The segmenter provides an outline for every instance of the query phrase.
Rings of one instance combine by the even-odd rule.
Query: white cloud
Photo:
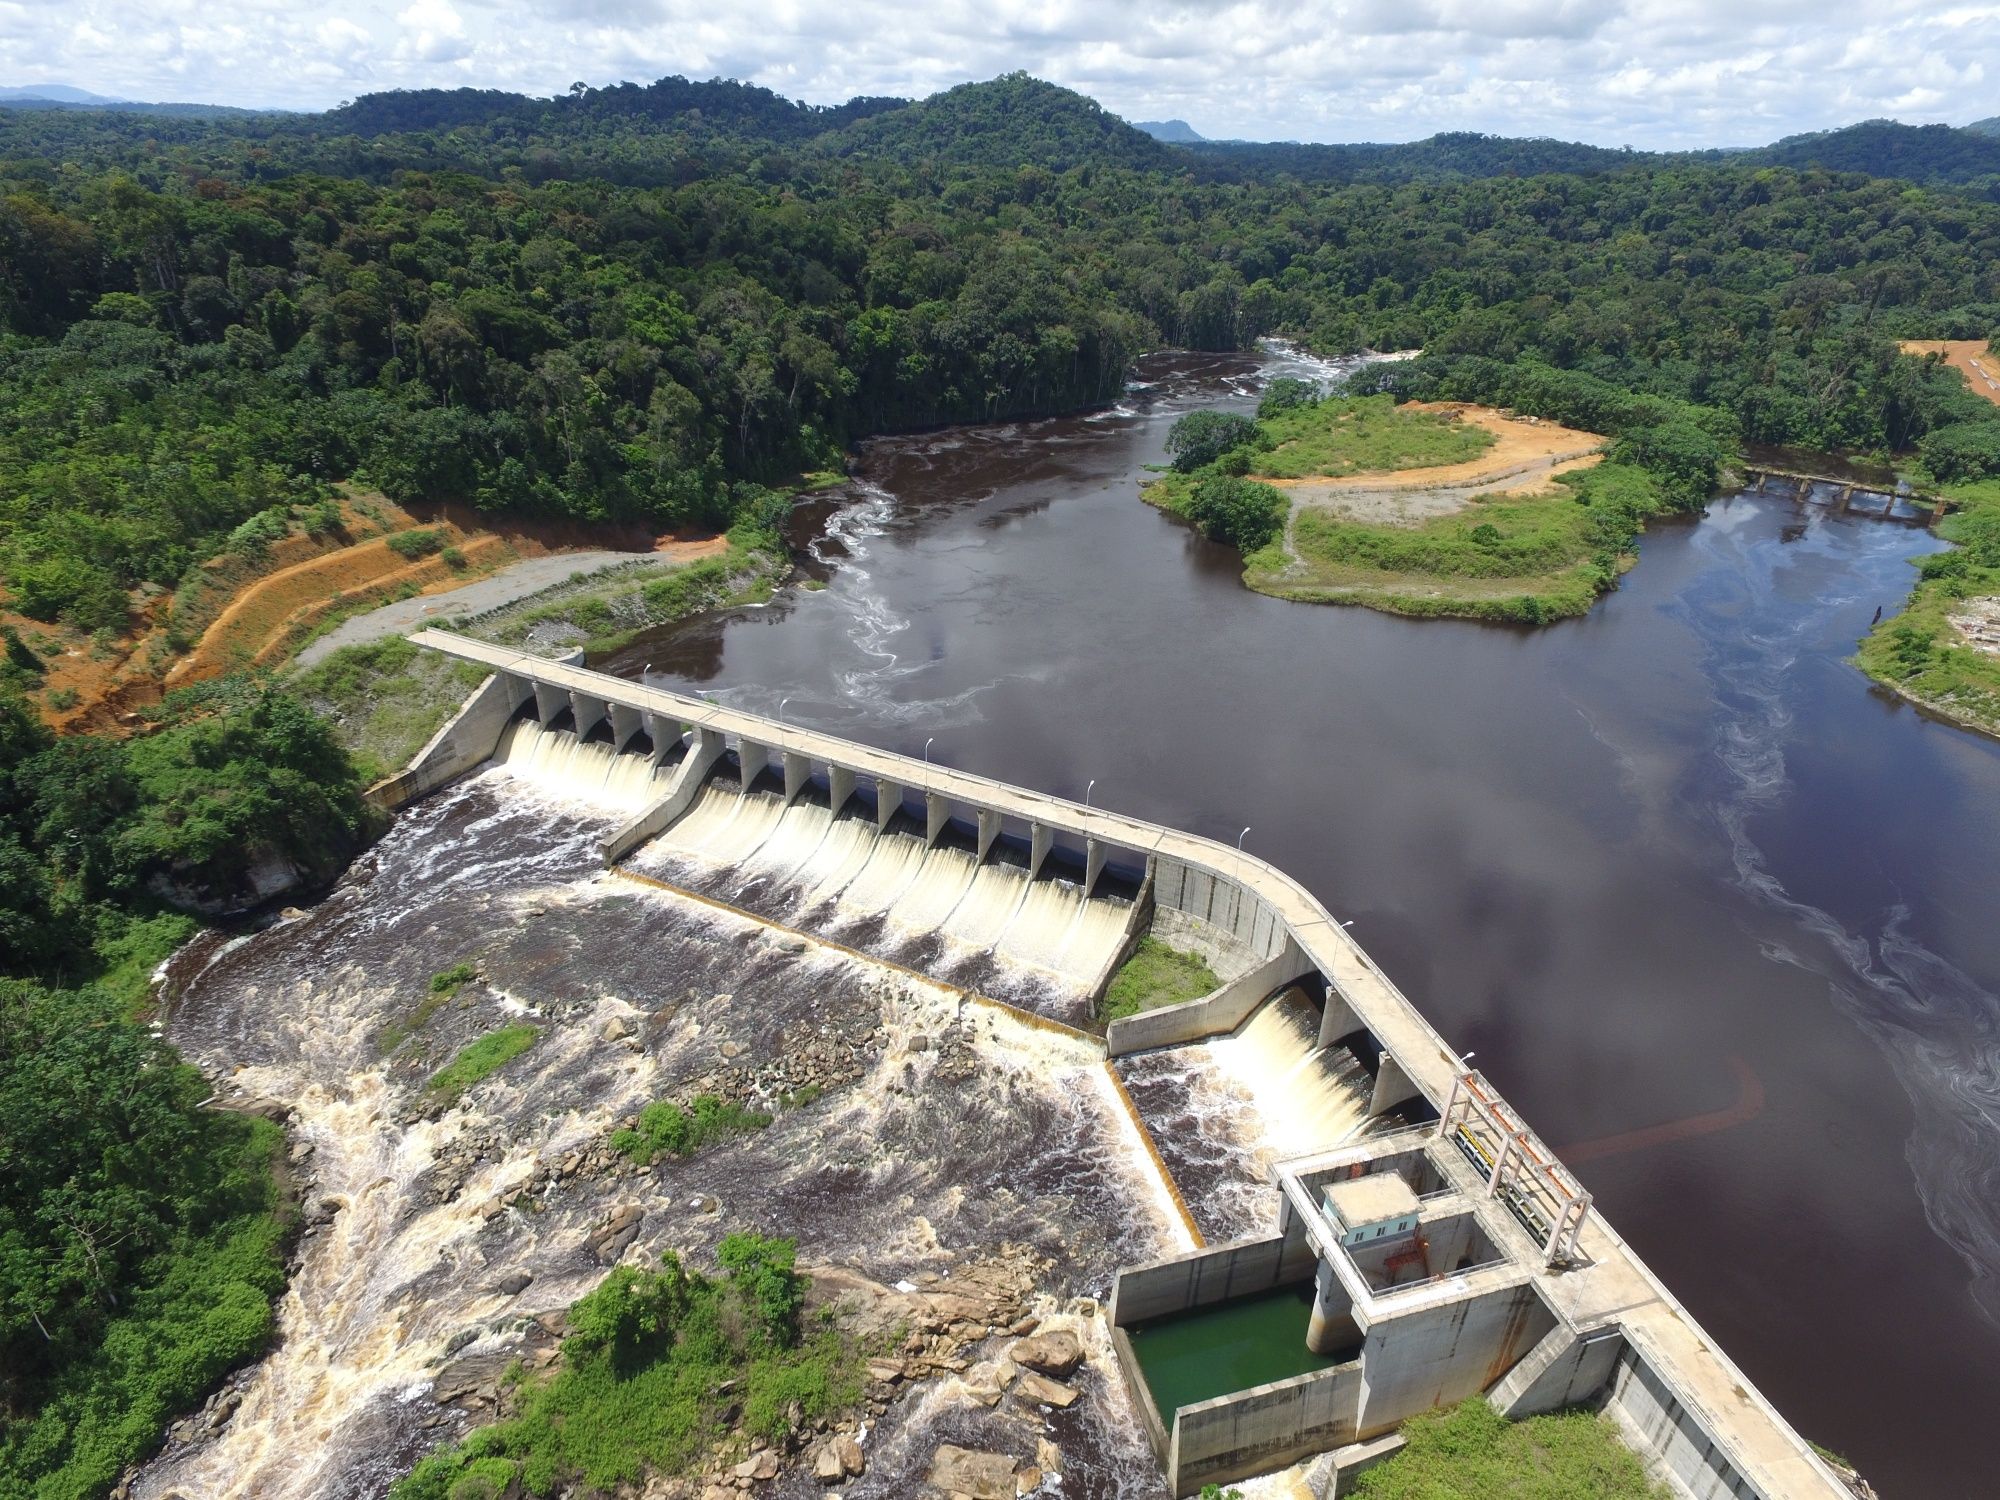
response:
[[[1185,117],[1206,135],[1266,139],[1397,140],[1456,128],[1662,147],[1752,143],[1877,115],[1962,122],[1996,112],[1981,85],[2000,59],[2000,6],[1961,3],[1929,13],[1842,0],[1332,0],[901,0],[336,0],[314,9],[283,0],[79,0],[61,5],[0,0],[0,83],[66,82],[118,96],[317,108],[377,88],[476,85],[552,95],[577,78],[600,84],[672,74],[736,76],[823,104],[862,94],[918,95],[1018,68],[1086,92],[1127,118]]]

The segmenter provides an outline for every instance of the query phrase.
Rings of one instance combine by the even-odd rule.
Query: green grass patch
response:
[[[685,1108],[669,1101],[654,1101],[640,1111],[637,1128],[616,1130],[609,1139],[613,1148],[644,1166],[662,1155],[689,1156],[714,1140],[766,1128],[774,1117],[707,1093],[694,1097]]]
[[[1476,1397],[1456,1407],[1415,1417],[1401,1428],[1407,1445],[1392,1458],[1359,1476],[1354,1492],[1358,1500],[1567,1500],[1664,1500],[1669,1492],[1649,1480],[1640,1459],[1621,1443],[1609,1418],[1582,1411],[1533,1417],[1514,1424],[1499,1415],[1483,1398]]]
[[[485,679],[485,668],[417,647],[398,635],[375,642],[346,647],[292,676],[291,690],[330,723],[334,734],[370,782],[402,769],[460,707],[467,695]]]
[[[1099,1019],[1107,1022],[1147,1010],[1195,999],[1215,991],[1221,982],[1204,959],[1196,954],[1178,950],[1154,937],[1143,937],[1132,955],[1111,979],[1099,1011]]]
[[[446,1103],[454,1102],[466,1092],[532,1046],[539,1034],[539,1028],[529,1023],[516,1023],[479,1037],[458,1050],[450,1063],[433,1075],[428,1086],[433,1098]]]
[[[429,1456],[391,1490],[392,1500],[462,1500],[488,1491],[469,1487],[474,1478],[540,1496],[587,1486],[606,1492],[637,1484],[648,1473],[685,1474],[735,1430],[775,1442],[789,1435],[794,1410],[810,1422],[852,1407],[863,1391],[863,1351],[827,1320],[801,1331],[798,1320],[806,1283],[793,1269],[793,1242],[740,1233],[725,1238],[718,1252],[726,1273],[715,1277],[685,1269],[671,1251],[656,1272],[621,1266],[571,1309],[571,1332],[553,1373],[518,1386],[508,1419],[474,1431],[456,1447]]]
[[[1258,423],[1262,440],[1270,445],[1249,455],[1249,474],[1261,478],[1334,477],[1463,463],[1477,457],[1497,441],[1491,433],[1450,413],[1418,410],[1397,404],[1389,395],[1334,399],[1292,408]]]
[[[1650,472],[1627,464],[1609,462],[1558,476],[1548,494],[1476,500],[1461,511],[1409,526],[1348,521],[1324,509],[1302,506],[1293,523],[1290,552],[1278,541],[1246,557],[1245,582],[1256,591],[1308,602],[1356,603],[1399,614],[1536,624],[1584,614],[1633,561],[1632,548],[1646,520],[1673,509],[1662,485]]]
[[[1939,533],[1958,545],[1951,551],[1918,559],[1919,580],[1903,611],[1880,622],[1862,642],[1855,662],[1873,679],[1959,725],[2000,736],[2000,655],[1973,647],[1950,619],[1966,612],[1973,600],[2000,598],[2000,478],[1947,486],[1944,493],[1958,507],[1939,524]]]

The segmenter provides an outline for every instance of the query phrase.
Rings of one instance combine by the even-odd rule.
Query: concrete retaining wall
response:
[[[1686,1500],[1784,1500],[1777,1496],[1767,1496],[1751,1484],[1719,1448],[1702,1422],[1677,1399],[1639,1352],[1628,1344],[1620,1349],[1605,1409],[1618,1424],[1629,1443],[1652,1461],[1652,1467]]]
[[[666,828],[689,809],[725,749],[723,737],[707,730],[698,730],[691,745],[660,797],[602,843],[600,852],[607,865],[614,865],[628,853]]]
[[[1352,1362],[1282,1382],[1273,1383],[1181,1409],[1174,1420],[1167,1465],[1168,1484],[1176,1497],[1197,1494],[1205,1483],[1223,1484],[1267,1472],[1352,1441],[1363,1387],[1361,1363]]]
[[[1580,1336],[1562,1325],[1554,1329],[1516,1367],[1486,1393],[1500,1414],[1515,1420],[1601,1400],[1625,1344],[1621,1332],[1612,1328]]]
[[[1535,1347],[1556,1321],[1532,1286],[1520,1284],[1507,1291],[1446,1303],[1431,1310],[1399,1313],[1379,1319],[1369,1330],[1363,1356],[1368,1375],[1356,1436],[1367,1438],[1391,1431],[1413,1415],[1459,1402],[1492,1386]]]
[[[533,695],[533,684],[501,672],[489,676],[468,698],[462,708],[430,740],[404,770],[368,788],[365,800],[384,810],[395,811],[450,782],[489,759],[514,712]]]
[[[1107,1316],[1112,1327],[1128,1327],[1160,1317],[1284,1286],[1311,1281],[1318,1261],[1309,1243],[1301,1236],[1289,1244],[1283,1235],[1266,1239],[1243,1241],[1121,1271],[1116,1277]]]
[[[1276,955],[1290,935],[1282,918],[1256,894],[1234,880],[1166,856],[1156,856],[1152,862],[1156,906],[1178,913],[1211,931],[1219,972],[1230,976]],[[1238,950],[1248,963],[1232,962],[1231,948]]]
[[[1107,1048],[1112,1058],[1160,1047],[1176,1046],[1232,1032],[1242,1025],[1271,994],[1311,972],[1311,962],[1287,934],[1278,954],[1202,998],[1113,1020],[1107,1028]]]

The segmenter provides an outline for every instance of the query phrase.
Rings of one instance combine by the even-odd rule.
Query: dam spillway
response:
[[[935,843],[926,841],[923,821],[900,811],[878,826],[876,810],[861,805],[835,810],[823,788],[809,788],[788,804],[777,778],[765,778],[743,791],[737,770],[711,772],[686,813],[632,855],[629,867],[786,924],[825,935],[864,951],[952,979],[1026,997],[1065,1020],[1084,1020],[1092,990],[1119,955],[1133,916],[1133,900],[1103,890],[1087,896],[1077,872],[1052,861],[1032,875],[1026,863],[995,849],[982,861],[975,846],[946,828]]]
[[[1136,1367],[1119,1362],[1148,1416],[1150,1438],[1176,1494],[1390,1436],[1409,1416],[1480,1393],[1509,1417],[1583,1404],[1601,1408],[1681,1496],[1843,1497],[1841,1482],[1592,1208],[1589,1194],[1477,1070],[1464,1063],[1309,891],[1255,856],[1176,830],[518,651],[426,630],[415,642],[487,667],[491,675],[405,771],[370,790],[379,805],[402,806],[503,754],[509,769],[626,816],[600,846],[602,858],[760,917],[984,991],[1038,970],[1060,1003],[1045,1015],[1085,1017],[1123,954],[1150,930],[1200,948],[1223,983],[1210,995],[1110,1022],[1100,1045],[1115,1067],[1201,1043],[1232,1085],[1297,1132],[1284,1149],[1279,1235],[1243,1232],[1232,1242],[1121,1272],[1107,1317],[1113,1332],[1316,1275],[1314,1348],[1358,1335],[1357,1356],[1294,1381],[1169,1411],[1157,1410]],[[1345,1248],[1343,1221],[1321,1197],[1383,1187],[1394,1177],[1411,1200],[1421,1256]]]

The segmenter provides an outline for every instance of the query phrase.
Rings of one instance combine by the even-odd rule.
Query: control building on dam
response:
[[[405,770],[370,791],[381,805],[397,807],[495,759],[588,796],[624,819],[602,846],[609,865],[1004,1002],[1042,1024],[1083,1032],[1110,977],[1147,932],[1202,950],[1223,983],[1211,995],[1118,1020],[1090,1038],[1121,1066],[1162,1049],[1227,1039],[1290,1047],[1287,1079],[1351,1115],[1311,1150],[1275,1164],[1275,1231],[1216,1245],[1119,1272],[1106,1312],[1112,1348],[1176,1496],[1330,1453],[1311,1469],[1326,1491],[1395,1448],[1407,1418],[1481,1393],[1511,1418],[1578,1406],[1603,1410],[1670,1489],[1694,1500],[1840,1500],[1850,1492],[1597,1213],[1586,1191],[1478,1072],[1466,1066],[1308,891],[1253,855],[1185,833],[515,650],[426,629],[414,642],[486,668],[491,674]]]

